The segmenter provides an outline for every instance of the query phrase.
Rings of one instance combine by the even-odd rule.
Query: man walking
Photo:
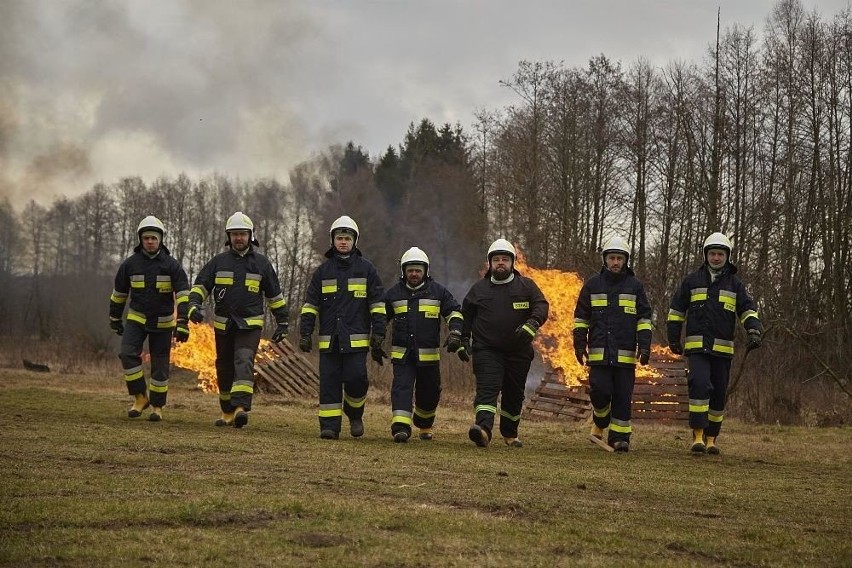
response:
[[[301,312],[299,348],[305,352],[311,352],[313,343],[312,336],[316,323],[319,318],[318,346],[320,353],[320,402],[318,415],[321,439],[339,439],[343,413],[349,418],[351,436],[358,438],[364,434],[363,416],[368,386],[366,363],[367,351],[371,350],[380,365],[386,355],[382,350],[386,320],[385,304],[382,300],[384,291],[381,280],[373,264],[364,258],[357,245],[360,232],[354,220],[343,215],[333,222],[330,229],[331,248],[325,253],[327,259],[313,273]]]
[[[534,281],[521,275],[514,267],[516,252],[512,244],[504,239],[496,239],[488,249],[487,258],[489,266],[485,276],[473,285],[462,302],[463,321],[462,346],[468,352],[472,342],[473,371],[476,379],[475,410],[475,423],[469,428],[469,437],[478,447],[487,447],[491,440],[494,420],[497,410],[497,399],[502,393],[499,428],[505,443],[511,447],[523,447],[518,432],[527,375],[534,355],[532,341],[539,327],[547,321],[549,304]]]
[[[392,343],[390,356],[393,368],[393,378],[391,395],[392,409],[391,434],[395,443],[405,443],[411,437],[412,424],[418,428],[420,440],[433,440],[432,430],[441,393],[440,360],[441,317],[445,318],[449,331],[447,350],[454,353],[461,349],[462,318],[459,304],[447,289],[432,279],[429,273],[429,258],[419,247],[412,247],[403,254],[400,261],[401,280],[386,292],[384,299],[388,319],[392,324]],[[373,358],[381,361],[381,354],[373,351]]]
[[[600,273],[587,280],[580,291],[574,314],[575,321],[573,335],[576,358],[581,365],[589,363],[590,396],[593,408],[592,441],[602,443],[604,430],[609,429],[607,444],[617,452],[628,452],[632,430],[631,421],[632,396],[635,380],[635,368],[638,344],[638,360],[643,366],[649,363],[652,328],[651,311],[643,286],[629,266],[630,250],[624,239],[616,236],[609,240],[602,248],[603,266]]]
[[[722,424],[731,363],[734,352],[734,336],[738,319],[746,330],[748,337],[747,349],[758,348],[761,344],[763,329],[753,301],[737,274],[737,268],[730,260],[733,245],[726,235],[718,232],[712,234],[705,240],[703,248],[704,264],[686,277],[672,299],[668,316],[668,339],[670,350],[677,355],[686,353],[688,360],[689,421],[693,434],[692,452],[700,453],[719,454],[720,450],[716,443]],[[686,340],[681,343],[681,334],[684,320],[686,324]]]
[[[115,277],[113,290],[110,299],[110,328],[122,338],[119,356],[121,361],[128,393],[135,398],[127,416],[136,419],[149,404],[153,408],[148,420],[161,421],[167,398],[172,331],[177,341],[184,342],[190,337],[186,318],[189,289],[186,273],[178,261],[172,257],[163,243],[165,232],[164,224],[156,216],[147,216],[138,224],[137,232],[139,243],[134,249],[134,253],[122,262]],[[144,342],[147,337],[151,366],[151,385],[146,384],[141,356]],[[122,321],[122,316],[129,299],[126,327]],[[175,305],[177,305],[177,321],[175,317]]]
[[[207,298],[212,296],[214,304],[213,324],[215,333],[216,369],[221,415],[215,422],[215,426],[231,426],[241,428],[247,424],[252,403],[254,361],[264,325],[264,298],[275,319],[277,325],[270,340],[277,342],[286,337],[288,328],[288,314],[276,271],[266,256],[255,250],[259,244],[254,235],[254,224],[248,216],[239,211],[227,219],[225,228],[228,250],[215,256],[200,271],[190,293],[188,314],[191,321],[199,323],[205,319],[201,306]]]

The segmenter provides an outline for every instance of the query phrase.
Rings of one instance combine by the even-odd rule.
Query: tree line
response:
[[[632,242],[632,265],[646,286],[655,311],[655,337],[662,342],[669,299],[683,276],[701,262],[701,243],[710,232],[723,231],[734,241],[733,259],[756,301],[767,331],[765,346],[746,361],[741,352],[734,363],[732,402],[752,418],[801,420],[803,416],[849,414],[852,331],[852,222],[852,19],[847,9],[828,18],[804,11],[799,0],[780,0],[768,16],[762,34],[737,25],[717,32],[702,63],[675,61],[658,68],[641,58],[625,66],[600,54],[581,69],[550,61],[523,61],[502,85],[518,96],[507,108],[478,110],[471,130],[445,124],[440,129],[427,119],[410,126],[401,143],[373,159],[353,142],[332,148],[292,169],[288,180],[240,180],[223,175],[163,177],[147,185],[138,176],[96,185],[77,199],[59,198],[48,207],[31,202],[20,212],[0,200],[0,288],[0,334],[15,335],[24,330],[44,339],[71,333],[80,334],[98,351],[109,339],[104,316],[115,267],[136,246],[136,224],[149,213],[159,216],[167,226],[166,244],[191,275],[224,246],[224,220],[237,209],[253,217],[258,238],[277,269],[293,319],[298,313],[308,277],[329,245],[328,226],[341,213],[354,217],[363,231],[358,245],[377,266],[387,286],[398,276],[398,256],[410,246],[420,246],[431,256],[434,276],[460,298],[483,266],[485,249],[493,238],[505,236],[520,246],[533,266],[574,271],[585,277],[600,269],[599,245],[615,232]]]

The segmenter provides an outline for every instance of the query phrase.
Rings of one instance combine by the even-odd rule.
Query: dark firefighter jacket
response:
[[[386,310],[382,299],[384,291],[380,278],[373,264],[362,257],[361,251],[354,247],[347,259],[334,254],[333,248],[324,254],[328,259],[315,270],[308,286],[300,320],[300,335],[312,335],[317,316],[319,320],[318,345],[320,352],[329,351],[336,335],[340,352],[366,351],[369,347],[370,332],[383,336],[386,325]]]
[[[632,366],[636,364],[637,344],[640,351],[650,350],[652,330],[651,319],[652,312],[642,284],[634,275],[633,271],[627,266],[623,274],[613,274],[604,267],[599,274],[593,276],[585,282],[580,292],[574,314],[575,321],[573,335],[575,350],[588,350],[588,365]]]
[[[142,325],[148,331],[170,331],[176,327],[175,304],[177,304],[177,318],[186,319],[189,290],[187,275],[178,261],[171,256],[169,251],[164,245],[160,246],[159,254],[152,259],[143,252],[141,244],[134,248],[134,254],[123,261],[116,274],[113,291],[110,298],[110,320],[115,321],[120,320],[126,303],[130,299],[127,320]]]
[[[737,268],[729,262],[713,283],[706,263],[697,270],[686,277],[679,289],[673,296],[667,320],[668,336],[669,343],[679,343],[684,320],[686,320],[686,336],[683,344],[685,353],[705,353],[725,357],[733,357],[734,349],[734,335],[738,318],[746,330],[755,329],[762,331],[762,326],[752,300],[742,282],[736,274]]]
[[[423,286],[417,290],[412,290],[407,287],[404,278],[386,292],[384,298],[387,316],[393,327],[392,334],[391,359],[394,364],[401,364],[414,361],[419,365],[434,365],[440,362],[440,341],[441,317],[445,318],[449,331],[462,331],[462,318],[459,305],[450,292],[441,285],[427,277]]]
[[[275,270],[268,258],[250,246],[247,254],[241,255],[230,248],[214,257],[204,266],[196,278],[190,293],[190,306],[199,306],[208,296],[212,296],[214,304],[214,328],[217,333],[226,333],[233,324],[239,329],[251,329],[262,328],[264,324],[264,298],[278,324],[286,324],[288,317],[286,305]]]
[[[472,335],[474,344],[504,351],[515,351],[528,348],[529,342],[516,337],[515,330],[530,319],[536,322],[539,327],[546,322],[549,312],[549,303],[533,280],[522,276],[517,270],[513,270],[514,278],[509,284],[493,284],[490,279],[490,272],[472,286],[462,303],[462,313],[464,320],[463,337],[468,338]]]

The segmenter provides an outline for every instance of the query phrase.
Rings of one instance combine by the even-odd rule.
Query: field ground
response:
[[[852,560],[852,439],[849,428],[808,428],[747,425],[731,420],[723,428],[721,456],[694,456],[687,451],[689,436],[683,428],[637,425],[630,454],[607,454],[586,440],[587,425],[552,421],[521,423],[523,449],[507,448],[498,439],[487,449],[474,448],[465,435],[473,414],[469,408],[439,408],[436,440],[393,445],[389,436],[390,407],[377,395],[368,402],[364,439],[319,440],[315,402],[258,397],[247,429],[214,428],[218,400],[197,390],[189,378],[175,377],[163,423],[126,419],[127,398],[120,377],[46,374],[0,369],[2,507],[0,511],[0,564],[11,566],[352,566],[851,566]]]

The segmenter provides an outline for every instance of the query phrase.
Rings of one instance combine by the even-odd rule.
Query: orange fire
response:
[[[578,385],[588,377],[588,370],[577,362],[573,347],[574,310],[584,281],[575,273],[552,269],[537,269],[527,265],[524,256],[518,250],[516,267],[520,273],[534,280],[550,304],[548,321],[542,327],[534,342],[535,346],[545,362],[564,377],[565,384]],[[636,377],[656,377],[661,376],[654,368],[636,365]]]
[[[216,356],[215,343],[215,334],[213,326],[205,323],[199,324],[190,323],[190,336],[188,341],[184,343],[175,343],[171,352],[171,362],[177,366],[198,373],[198,386],[204,393],[218,393],[215,363]],[[260,347],[267,345],[268,340],[261,339]]]

